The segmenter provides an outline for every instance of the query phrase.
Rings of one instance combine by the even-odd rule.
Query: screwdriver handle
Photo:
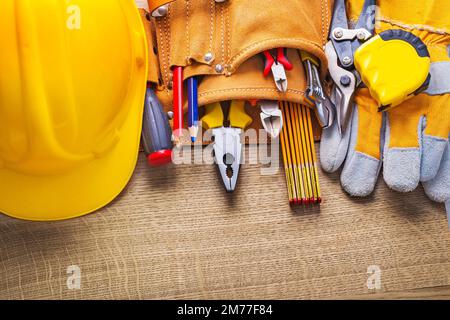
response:
[[[145,100],[142,136],[143,147],[146,153],[149,165],[155,167],[162,166],[171,162],[172,160],[172,152],[171,129],[167,115],[164,111],[162,106],[155,94],[151,88],[147,88]]]

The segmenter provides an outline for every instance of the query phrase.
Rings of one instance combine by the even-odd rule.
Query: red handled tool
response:
[[[266,78],[271,71],[277,88],[281,92],[287,92],[288,84],[286,74],[286,70],[292,70],[293,66],[290,62],[287,57],[287,48],[276,48],[278,49],[267,50],[263,52],[264,60],[264,67],[263,74]]]

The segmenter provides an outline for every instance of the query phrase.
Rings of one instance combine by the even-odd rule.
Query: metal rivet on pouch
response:
[[[174,112],[173,111],[169,111],[168,113],[167,111],[167,115],[170,121],[171,120],[172,120],[174,116]]]
[[[165,17],[167,15],[168,11],[168,7],[167,5],[163,5],[152,12],[152,16],[156,18],[163,17]]]
[[[167,15],[168,11],[168,7],[166,6],[162,6],[157,9],[160,16],[161,15],[162,17]]]
[[[215,67],[216,72],[218,73],[222,73],[224,69],[222,65],[221,64],[217,64]]]
[[[204,59],[206,62],[211,62],[213,59],[213,54],[209,52],[205,54]]]

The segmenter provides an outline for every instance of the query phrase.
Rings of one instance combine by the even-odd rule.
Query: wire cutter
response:
[[[245,101],[233,100],[230,105],[228,115],[229,128],[224,126],[225,119],[221,104],[217,103],[207,105],[204,117],[202,119],[202,123],[205,129],[212,129],[212,135],[214,139],[214,144],[213,149],[214,153],[214,157],[227,192],[233,192],[236,187],[242,156],[243,146],[241,142],[241,134],[245,128],[249,126],[253,119],[245,113]]]
[[[261,111],[260,116],[263,127],[268,134],[273,138],[277,138],[282,130],[283,124],[283,120],[282,113],[278,105],[278,101],[268,100],[262,100],[257,103],[260,105]]]
[[[376,0],[365,0],[363,8],[358,21],[353,30],[349,27],[345,0],[336,0],[334,10],[330,31],[329,40],[325,47],[325,51],[329,64],[329,71],[334,83],[332,95],[337,111],[337,118],[339,130],[341,134],[345,131],[353,110],[354,95],[357,89],[362,83],[361,78],[355,68],[354,61],[354,54],[359,47],[366,41],[374,36],[375,28],[375,16]]]
[[[287,48],[276,48],[278,49],[267,50],[263,52],[264,62],[264,69],[263,73],[264,77],[268,76],[271,71],[277,88],[281,92],[286,92],[288,87],[288,83],[286,74],[286,70],[292,70],[293,66],[287,57]]]

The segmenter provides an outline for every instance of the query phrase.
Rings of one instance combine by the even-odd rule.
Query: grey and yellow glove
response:
[[[382,169],[384,179],[388,186],[397,191],[404,192],[413,191],[422,181],[429,197],[435,201],[444,202],[450,200],[450,184],[448,140],[450,129],[450,58],[447,51],[450,44],[450,2],[443,0],[430,2],[379,1],[378,32],[390,29],[403,29],[416,35],[427,45],[431,58],[431,83],[427,91],[382,114],[378,112],[378,104],[371,98],[367,89],[361,89],[356,95],[356,104],[350,127],[342,137],[335,126],[323,132],[321,148],[321,159],[323,170],[333,173],[343,165],[341,180],[342,186],[352,196],[368,196],[373,190]],[[351,11],[359,13],[363,0],[349,1]]]

